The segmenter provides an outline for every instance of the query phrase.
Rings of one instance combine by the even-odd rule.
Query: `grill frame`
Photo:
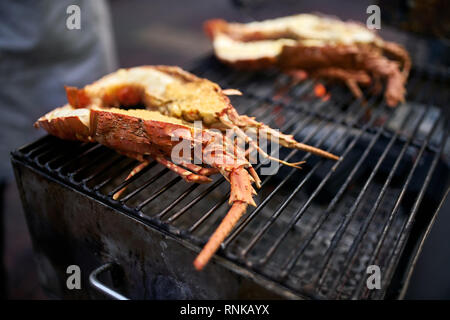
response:
[[[49,163],[41,164],[32,159],[32,154],[27,154],[22,151],[30,149],[32,153],[39,154],[39,150],[45,146],[41,144],[49,139],[54,140],[55,138],[47,136],[28,146],[24,147],[13,153],[13,166],[22,165],[32,169],[37,173],[45,176],[55,182],[84,194],[96,200],[95,201],[126,214],[131,217],[156,229],[160,232],[175,238],[181,242],[184,246],[192,248],[195,251],[203,243],[189,237],[189,233],[182,232],[164,223],[162,223],[160,219],[165,217],[169,210],[162,211],[154,217],[149,217],[140,212],[142,208],[160,195],[168,189],[179,182],[181,178],[176,177],[167,184],[154,193],[136,208],[126,206],[117,201],[112,200],[111,196],[123,187],[139,179],[147,171],[145,170],[140,174],[136,175],[136,178],[118,185],[106,195],[101,193],[100,190],[104,185],[92,190],[86,184],[100,175],[106,170],[108,166],[98,168],[96,172],[92,173],[86,177],[79,183],[73,178],[87,167],[79,168],[69,176],[61,173],[63,171],[56,172],[50,167]],[[239,235],[238,232],[246,227],[246,221],[252,222],[248,217],[254,217],[258,211],[253,211],[245,216],[225,242],[223,248],[226,249],[219,253],[220,258],[216,258],[217,263],[234,272],[247,275],[250,272],[255,279],[264,279],[264,286],[279,289],[274,291],[280,292],[281,296],[293,298],[324,298],[323,296],[315,294],[312,292],[307,292],[300,290],[295,291],[291,288],[283,286],[278,279],[274,279],[266,275],[258,272],[258,267],[251,263],[239,263],[239,257],[227,254],[226,250],[235,237]],[[357,131],[363,132],[367,131],[369,135],[372,135],[372,142],[366,150],[355,168],[363,165],[363,160],[368,156],[378,139],[385,138],[395,141],[398,139],[401,143],[405,143],[404,153],[408,151],[409,146],[416,148],[420,147],[421,153],[428,152],[434,153],[435,157],[432,162],[433,168],[429,170],[430,174],[425,177],[425,181],[430,182],[433,172],[442,153],[445,145],[443,142],[441,145],[442,149],[437,149],[428,143],[424,143],[419,140],[409,139],[403,135],[400,131],[394,132],[390,132],[383,127],[372,126],[370,121],[359,127],[357,123],[351,125],[349,130],[355,129]],[[341,114],[336,107],[335,114],[327,115],[319,112],[324,109],[324,105],[326,109],[327,102],[317,100],[313,101],[315,106],[309,110],[304,108],[300,110],[308,117],[303,120],[300,132],[307,126],[307,121],[324,121],[326,127],[330,121],[337,123],[333,116],[339,116],[339,119],[346,121],[345,115],[357,111],[361,113],[361,117],[364,117],[365,108],[360,105],[361,101],[353,101],[344,114]],[[404,294],[409,277],[413,268],[414,262],[417,258],[421,249],[421,245],[418,245],[412,252],[410,257],[403,257],[404,248],[409,238],[401,235],[400,249],[393,252],[396,262],[390,265],[388,275],[389,279],[387,283],[390,284],[392,277],[394,277],[394,272],[398,271],[397,267],[401,258],[405,259],[409,261],[406,265],[402,279],[398,280],[399,284],[398,288],[393,291],[398,292],[392,297],[400,297]],[[299,110],[295,103],[285,103],[282,101],[274,101],[274,92],[268,92],[265,96],[257,94],[258,102],[265,101],[270,106],[266,109],[270,112],[272,106],[281,104],[285,110],[292,109],[294,112]],[[200,69],[209,70],[213,70],[219,74],[225,74],[228,70],[221,66],[217,65],[214,59],[209,59],[200,63]],[[422,228],[422,234],[417,236],[416,242],[422,244],[426,237],[438,212],[439,205],[431,216],[426,228]],[[196,226],[192,231],[198,227],[198,223],[202,222],[208,218],[222,205],[226,196],[216,204],[192,226]],[[252,90],[251,85],[252,81],[250,81],[241,75],[237,75],[239,79],[251,87],[242,90],[250,99],[254,99],[255,95]],[[135,191],[142,190],[149,185],[168,172],[166,168],[155,175],[153,180],[147,181],[141,188]],[[417,205],[414,205],[414,212],[417,212],[418,207],[426,191],[427,183],[425,183],[417,198]],[[313,173],[324,161],[318,160],[312,169],[305,170],[306,177],[311,177]],[[298,94],[304,94],[312,87],[307,85],[303,85],[299,87],[301,92],[295,92]],[[169,222],[173,222],[183,215],[187,209],[180,211],[170,217],[175,217]],[[378,105],[379,109],[374,110],[375,114],[382,114],[388,111],[385,107]],[[125,202],[140,192],[132,192],[123,198],[122,201]],[[355,137],[353,146],[348,146],[346,150],[351,150],[356,144],[363,134],[362,132],[357,140]],[[95,145],[88,149],[92,152],[105,148]],[[306,204],[300,211],[300,220],[304,212],[309,208]],[[327,135],[316,141],[315,145],[327,140]],[[343,105],[347,104],[345,98],[340,98],[337,103]],[[346,181],[351,182],[358,169],[353,172]],[[300,190],[304,183],[299,184],[298,189],[291,193],[292,197]],[[307,135],[303,141],[308,140],[314,136],[314,129],[313,132]],[[112,157],[111,165],[123,159],[119,157],[115,159]],[[448,137],[448,125],[443,131],[443,135]],[[292,174],[285,177],[283,181],[287,182],[294,173],[292,169]],[[186,189],[193,191],[198,187],[195,184]],[[109,154],[101,153],[98,159],[105,158]],[[388,289],[386,289],[381,296],[376,296],[373,298],[383,298]],[[413,214],[408,224],[408,228],[412,227]],[[302,107],[310,107],[309,103],[302,103]],[[297,251],[301,253],[307,245],[303,246]],[[327,180],[322,180],[319,185],[325,185]],[[447,80],[447,75],[438,74],[437,77],[445,77]],[[210,188],[214,188],[215,184],[220,184],[218,179]],[[316,127],[316,133],[322,130],[321,127]],[[208,71],[200,76],[208,77]],[[72,160],[75,161],[83,156],[80,155]],[[379,118],[374,116],[370,118],[374,121]],[[311,155],[306,155],[302,158],[308,159]],[[38,149],[33,149],[33,145],[38,145]],[[172,208],[176,206],[179,202],[174,202]],[[294,156],[294,152],[291,152],[288,157]],[[199,73],[199,70],[194,69],[194,73]],[[233,78],[229,83],[235,84]],[[413,166],[420,162],[417,159]],[[334,251],[331,251],[329,257],[333,255]],[[356,295],[352,298],[360,298],[360,296]],[[234,72],[230,77],[237,76]],[[327,264],[331,260],[326,260],[325,267]],[[342,192],[346,191],[347,187],[344,187]],[[223,86],[224,82],[217,81]],[[330,177],[334,170],[330,170]],[[291,261],[297,262],[298,256],[296,259]],[[43,153],[38,156],[43,158]],[[260,202],[257,207],[260,208],[261,204]],[[217,69],[222,70],[221,72],[217,72]],[[347,97],[348,102],[352,101]],[[274,75],[269,74],[269,78]],[[295,227],[295,222],[291,227]],[[389,123],[386,120],[384,124]],[[317,196],[318,192],[313,194]],[[289,124],[284,126],[290,127]],[[356,205],[355,210],[359,207]],[[377,98],[373,98],[373,102]],[[338,141],[335,145],[339,145]],[[382,161],[378,163],[382,165]],[[361,280],[360,284],[364,284]],[[52,160],[57,162],[57,159]],[[273,284],[273,286],[268,284],[269,283]],[[389,114],[392,116],[393,112]],[[336,94],[339,96],[339,92]],[[436,124],[440,121],[436,121]],[[411,135],[413,138],[415,135]],[[385,155],[389,153],[387,151]],[[105,179],[105,185],[107,183]],[[327,211],[331,212],[331,209]]]

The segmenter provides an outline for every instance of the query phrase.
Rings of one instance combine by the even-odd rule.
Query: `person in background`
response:
[[[19,202],[17,197],[8,197],[12,193],[17,193],[13,177],[13,172],[10,162],[10,151],[32,141],[44,133],[33,128],[33,123],[41,116],[47,112],[66,103],[64,85],[83,86],[116,69],[117,62],[109,12],[108,3],[102,0],[93,1],[83,0],[42,0],[38,1],[26,0],[1,0],[0,5],[0,164],[0,198],[1,232],[0,245],[5,246],[5,252],[9,254],[7,269],[15,269],[12,254],[18,256],[25,243],[29,246],[29,241],[21,241],[19,237],[29,237],[20,233],[20,227],[7,221],[17,221],[16,215],[21,215],[19,203],[7,203],[12,201]],[[5,297],[5,274],[1,274],[1,294]],[[25,273],[22,256],[19,271]],[[1,271],[4,271],[3,253]],[[19,208],[15,210],[3,210],[6,208]],[[8,228],[4,234],[5,224]]]

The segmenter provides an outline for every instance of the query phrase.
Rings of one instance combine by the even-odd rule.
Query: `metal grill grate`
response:
[[[281,159],[293,161],[307,160],[303,171],[283,166],[276,175],[262,177],[263,182],[256,198],[259,207],[250,209],[224,243],[218,254],[287,288],[297,295],[314,298],[368,298],[375,299],[398,296],[398,290],[412,264],[412,258],[418,251],[417,245],[427,230],[448,186],[449,164],[448,115],[443,107],[448,100],[449,76],[443,73],[413,70],[408,86],[409,97],[406,103],[394,109],[385,108],[380,97],[373,97],[366,103],[353,100],[347,90],[338,85],[326,86],[331,89],[329,100],[313,96],[314,81],[308,80],[295,85],[287,76],[274,73],[247,73],[237,72],[220,65],[212,58],[201,62],[192,72],[217,82],[224,88],[237,88],[244,92],[244,96],[232,98],[232,103],[240,113],[249,115],[295,136],[297,140],[322,148],[342,156],[338,163],[299,151],[281,150]],[[124,179],[136,162],[99,145],[62,141],[49,135],[14,153],[14,156],[59,181],[106,204],[197,245],[202,246],[228,210],[229,185],[218,175],[210,185],[187,184],[167,169],[154,163],[124,183]],[[382,271],[382,289],[371,291],[366,289],[367,265],[379,265]],[[126,185],[128,190],[119,201],[114,201],[111,196]]]

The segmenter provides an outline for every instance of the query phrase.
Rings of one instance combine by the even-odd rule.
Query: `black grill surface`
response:
[[[345,87],[322,82],[329,91],[329,98],[319,98],[314,95],[315,81],[311,80],[295,83],[287,76],[275,72],[257,73],[238,72],[221,65],[212,58],[207,58],[191,70],[194,74],[217,82],[224,88],[237,88],[244,92],[244,96],[232,97],[232,103],[240,113],[250,115],[286,133],[294,134],[297,140],[332,152],[343,157],[336,162],[294,150],[283,149],[279,157],[292,161],[307,160],[302,170],[282,166],[276,175],[262,176],[263,184],[256,197],[257,208],[250,208],[219,251],[219,255],[304,297],[340,299],[357,298],[379,299],[400,297],[413,265],[413,261],[449,185],[448,109],[449,77],[444,71],[414,69],[409,80],[407,102],[396,108],[386,108],[380,96],[372,96],[367,92],[368,101],[354,100]],[[229,184],[220,176],[216,176],[213,182],[205,185],[189,184],[159,164],[152,163],[144,170],[125,183],[124,178],[137,163],[100,145],[65,141],[49,136],[45,137],[15,152],[13,156],[58,181],[123,212],[200,247],[204,245],[229,208],[228,204]],[[379,265],[382,277],[381,290],[368,290],[366,286],[368,265]],[[126,185],[127,189],[119,201],[112,200],[112,195]]]

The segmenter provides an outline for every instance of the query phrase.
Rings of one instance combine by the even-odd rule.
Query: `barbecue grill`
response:
[[[257,208],[250,208],[207,267],[199,273],[192,266],[193,260],[228,210],[228,184],[219,176],[207,185],[190,184],[155,162],[128,180],[123,181],[136,162],[98,144],[63,141],[51,136],[46,136],[12,153],[12,161],[36,255],[42,285],[51,296],[69,298],[102,297],[144,299],[280,298],[301,299],[383,299],[402,298],[421,248],[449,186],[448,110],[444,109],[448,99],[450,81],[448,69],[416,64],[409,81],[407,102],[394,109],[385,106],[381,96],[370,96],[368,101],[354,100],[345,87],[322,82],[329,91],[327,96],[314,96],[315,81],[294,82],[289,76],[274,72],[240,72],[230,69],[208,56],[190,69],[196,75],[210,79],[225,88],[237,88],[244,92],[244,96],[232,96],[232,103],[240,113],[250,115],[284,132],[295,135],[295,139],[343,156],[335,162],[296,150],[280,150],[280,158],[292,161],[307,160],[302,170],[282,166],[275,175],[262,176],[262,187],[256,196]],[[82,290],[69,290],[66,286],[68,265],[79,265],[82,272]],[[380,266],[382,288],[370,290],[366,285],[369,265]],[[127,190],[119,200],[113,200],[112,195],[126,186]],[[261,163],[256,166],[258,170],[271,164]]]

